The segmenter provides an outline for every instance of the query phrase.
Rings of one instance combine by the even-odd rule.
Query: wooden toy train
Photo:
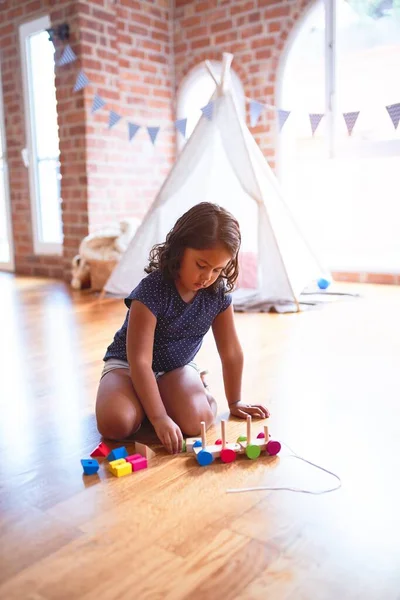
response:
[[[251,426],[252,420],[250,415],[247,416],[247,435],[239,437],[236,443],[226,443],[226,421],[221,421],[221,440],[218,440],[214,445],[206,446],[206,435],[205,422],[201,422],[201,441],[197,438],[192,438],[186,441],[186,450],[195,452],[198,463],[202,466],[206,466],[212,463],[216,458],[220,458],[222,462],[227,463],[233,462],[238,454],[245,454],[249,459],[254,460],[260,456],[261,452],[265,452],[266,455],[273,456],[278,454],[281,448],[280,442],[270,439],[267,425],[263,427],[265,431],[258,434],[256,439],[252,439],[251,430]]]

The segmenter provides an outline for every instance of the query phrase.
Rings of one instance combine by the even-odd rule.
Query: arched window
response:
[[[181,85],[178,96],[177,111],[177,119],[187,118],[186,135],[186,140],[189,138],[202,114],[201,110],[209,101],[215,89],[216,85],[205,64],[201,63],[188,74]],[[239,78],[232,68],[231,73],[232,87],[239,112],[244,118],[245,112],[245,99],[243,87]],[[221,75],[222,63],[217,61],[210,61],[213,72],[219,81]],[[185,143],[184,137],[179,134],[178,139],[178,148],[181,150]]]
[[[280,175],[290,205],[300,225],[326,265],[335,271],[400,273],[400,208],[397,173],[400,169],[400,126],[396,129],[389,114],[392,106],[400,102],[400,15],[392,0],[327,0],[328,11],[324,10],[324,0],[317,0],[294,31],[282,61],[278,102],[279,108],[292,111],[280,134]],[[324,115],[314,135],[311,130],[310,113]]]

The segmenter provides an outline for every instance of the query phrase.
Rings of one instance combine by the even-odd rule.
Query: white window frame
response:
[[[63,251],[63,243],[51,243],[41,241],[39,235],[39,184],[36,166],[37,162],[37,155],[34,143],[34,130],[35,126],[33,108],[31,100],[31,92],[32,88],[31,73],[28,67],[29,46],[26,42],[30,35],[49,29],[51,26],[50,17],[47,15],[23,24],[19,27],[22,73],[22,77],[25,113],[26,135],[26,146],[28,151],[29,163],[28,167],[29,171],[29,180],[31,209],[33,233],[33,245],[35,254],[40,255],[61,255]]]
[[[7,157],[7,152],[5,130],[5,125],[3,101],[3,91],[2,82],[1,63],[0,66],[0,131],[3,153],[1,157],[3,168],[4,190],[3,188],[4,198],[7,239],[9,247],[9,262],[0,262],[0,270],[13,271],[15,270],[14,256],[14,249],[11,214],[11,206],[9,184],[9,179]]]
[[[327,158],[396,156],[400,155],[400,140],[367,141],[349,140],[344,150],[336,139],[336,131],[335,126],[338,116],[336,102],[336,67],[337,63],[336,48],[336,27],[337,23],[336,6],[336,0],[323,0],[325,11],[325,116],[327,124],[326,135]],[[314,7],[316,1],[314,0],[303,13],[298,20],[290,33],[278,66],[276,92],[276,103],[279,108],[287,108],[282,106],[283,81],[287,60],[297,35],[309,13]],[[278,129],[276,124],[277,171],[278,176],[282,176],[282,146]]]

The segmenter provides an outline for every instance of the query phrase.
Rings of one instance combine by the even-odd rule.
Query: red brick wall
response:
[[[69,278],[71,258],[77,253],[80,241],[88,232],[113,223],[126,216],[142,216],[157,192],[173,161],[174,147],[174,133],[171,127],[172,116],[173,75],[171,26],[172,18],[169,0],[87,0],[83,1],[69,0],[7,0],[1,4],[0,47],[4,95],[5,129],[8,158],[16,273]],[[49,14],[53,26],[66,20],[70,26],[72,47],[79,59],[74,63],[56,68],[56,77],[62,182],[61,186],[64,239],[64,256],[35,256],[33,248],[28,172],[22,163],[20,151],[26,145],[25,123],[19,43],[19,24]],[[154,149],[145,131],[141,129],[132,143],[128,142],[127,119],[143,126],[162,126]],[[80,67],[84,69],[92,84],[82,91],[72,92]],[[96,91],[109,103],[98,113],[91,115],[92,99]],[[113,129],[108,130],[108,112],[111,108],[124,117]]]
[[[227,1],[205,0],[200,1],[184,0],[176,0],[174,28],[174,47],[177,91],[185,75],[195,66],[205,59],[221,60],[223,51],[234,54],[233,68],[241,79],[246,96],[266,104],[275,104],[277,65],[288,35],[300,13],[311,0],[297,0],[290,3],[286,0],[231,0]],[[274,114],[264,110],[257,125],[252,131],[253,135],[273,168],[275,165],[275,127]]]
[[[172,13],[166,0],[149,1],[124,0],[99,2],[92,0],[81,4],[80,33],[84,41],[82,67],[93,84],[85,90],[88,195],[89,207],[89,227],[91,231],[127,216],[142,217],[155,196],[173,161],[174,155],[174,142],[172,100],[174,84],[171,27]],[[93,96],[96,91],[108,104],[94,115],[90,114]],[[109,110],[113,110],[124,118],[109,131],[108,126]],[[151,143],[146,126],[161,126],[155,146]],[[128,120],[142,127],[130,143],[128,137]]]

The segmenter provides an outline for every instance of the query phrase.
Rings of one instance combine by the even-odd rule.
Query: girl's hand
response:
[[[178,425],[167,415],[164,415],[153,420],[152,423],[156,433],[161,442],[170,454],[175,454],[181,452],[182,449],[183,439],[182,433]]]
[[[254,405],[246,404],[240,401],[230,405],[230,414],[239,418],[246,419],[248,414],[252,416],[264,419],[270,416],[268,409],[261,405]]]

